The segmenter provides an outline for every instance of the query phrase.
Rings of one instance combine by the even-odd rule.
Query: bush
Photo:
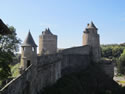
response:
[[[120,45],[101,45],[101,51],[102,57],[113,59],[111,58],[119,58],[121,54],[121,52],[122,54],[125,47]]]
[[[125,74],[125,49],[119,58],[118,63],[118,72],[122,74]]]

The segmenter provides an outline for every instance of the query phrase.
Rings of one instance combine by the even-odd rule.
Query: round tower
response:
[[[48,29],[44,29],[46,30],[41,33],[43,34],[39,36],[39,53],[40,55],[47,54],[53,54],[57,52],[57,35],[52,34],[52,33],[49,28]]]
[[[32,65],[36,65],[37,63],[37,46],[34,41],[30,32],[30,30],[24,42],[22,43],[21,48],[21,70],[25,70],[27,68],[32,64]]]
[[[99,34],[97,32],[98,29],[96,27],[93,23],[92,21],[91,23],[87,25],[87,27],[84,32],[83,37],[83,47],[85,45],[89,45],[90,46],[92,50],[93,59],[96,63],[97,62],[100,60],[101,54],[100,49],[100,45]]]

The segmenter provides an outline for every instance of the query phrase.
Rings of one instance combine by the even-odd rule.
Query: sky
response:
[[[16,29],[17,35],[22,41],[22,43],[27,36],[29,29],[37,45],[39,45],[39,36],[45,29],[49,27],[52,33],[58,36],[58,48],[67,48],[77,46],[81,46],[82,44],[82,36],[87,24],[93,21],[97,28],[98,28],[98,32],[100,35],[100,43],[103,44],[107,44],[124,43],[125,41],[125,0],[0,0],[0,17],[3,21],[4,23],[15,27]]]

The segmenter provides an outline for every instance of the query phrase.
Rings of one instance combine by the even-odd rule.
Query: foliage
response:
[[[19,69],[20,63],[15,64],[17,65],[11,66],[13,65],[10,66],[12,75],[13,78],[17,77],[20,73],[19,74]]]
[[[66,75],[62,77],[62,78],[57,81],[57,83],[44,89],[44,92],[38,93],[41,94],[121,94],[120,91],[121,91],[121,87],[114,81],[106,75],[104,73],[98,66],[93,64],[92,66],[91,66],[87,69],[80,72],[74,73],[69,74],[71,75]]]
[[[1,52],[0,57],[0,80],[4,80],[8,78],[8,76],[11,76],[11,73],[9,65],[11,61],[12,63],[12,53],[8,52],[10,53],[1,51],[0,54]]]
[[[125,74],[125,49],[119,58],[118,65],[118,72],[122,74]]]
[[[0,35],[0,50],[6,52],[13,52],[11,53],[16,52],[20,49],[18,49],[19,47],[20,39],[18,39],[16,35],[18,35],[16,33],[16,29],[12,26],[9,27],[9,28],[12,33],[13,34],[4,35]]]
[[[102,57],[113,59],[115,58],[119,58],[121,54],[125,48],[125,46],[120,44],[121,45],[115,44],[113,45],[101,45],[101,51]]]
[[[21,43],[20,39],[17,38],[16,34],[16,30],[13,26],[9,26],[9,28],[12,33],[13,34],[4,35],[0,35],[0,80],[4,81],[5,80],[11,75],[11,71],[9,65],[9,63],[10,65],[12,61],[13,63],[13,57],[15,57],[15,51],[16,53],[19,49],[18,50],[19,47],[20,41]]]
[[[111,47],[103,47],[101,51],[102,51],[102,57],[111,58],[112,54],[112,50]]]
[[[112,48],[112,53],[113,57],[119,57],[123,51],[124,49],[124,47],[116,46]]]
[[[114,64],[116,64],[118,71],[118,75],[120,73],[121,74],[125,74],[125,57],[124,53],[125,55],[124,49],[125,51],[125,43],[123,44],[118,44],[120,45],[116,44],[106,45],[101,45],[101,53],[103,58],[107,58],[111,59],[117,63]]]

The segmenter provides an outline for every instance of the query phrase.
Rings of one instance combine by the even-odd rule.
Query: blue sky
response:
[[[22,42],[25,38],[29,30],[29,28],[34,39],[38,46],[39,36],[45,28],[50,28],[51,32],[57,35],[58,35],[58,48],[64,48],[83,45],[82,44],[82,39],[83,31],[89,22],[93,21],[94,23],[97,27],[99,29],[98,32],[100,35],[100,40],[101,44],[121,43],[125,42],[125,0],[0,0],[0,17],[6,24],[13,25],[16,29],[16,30],[18,37],[22,39]]]

